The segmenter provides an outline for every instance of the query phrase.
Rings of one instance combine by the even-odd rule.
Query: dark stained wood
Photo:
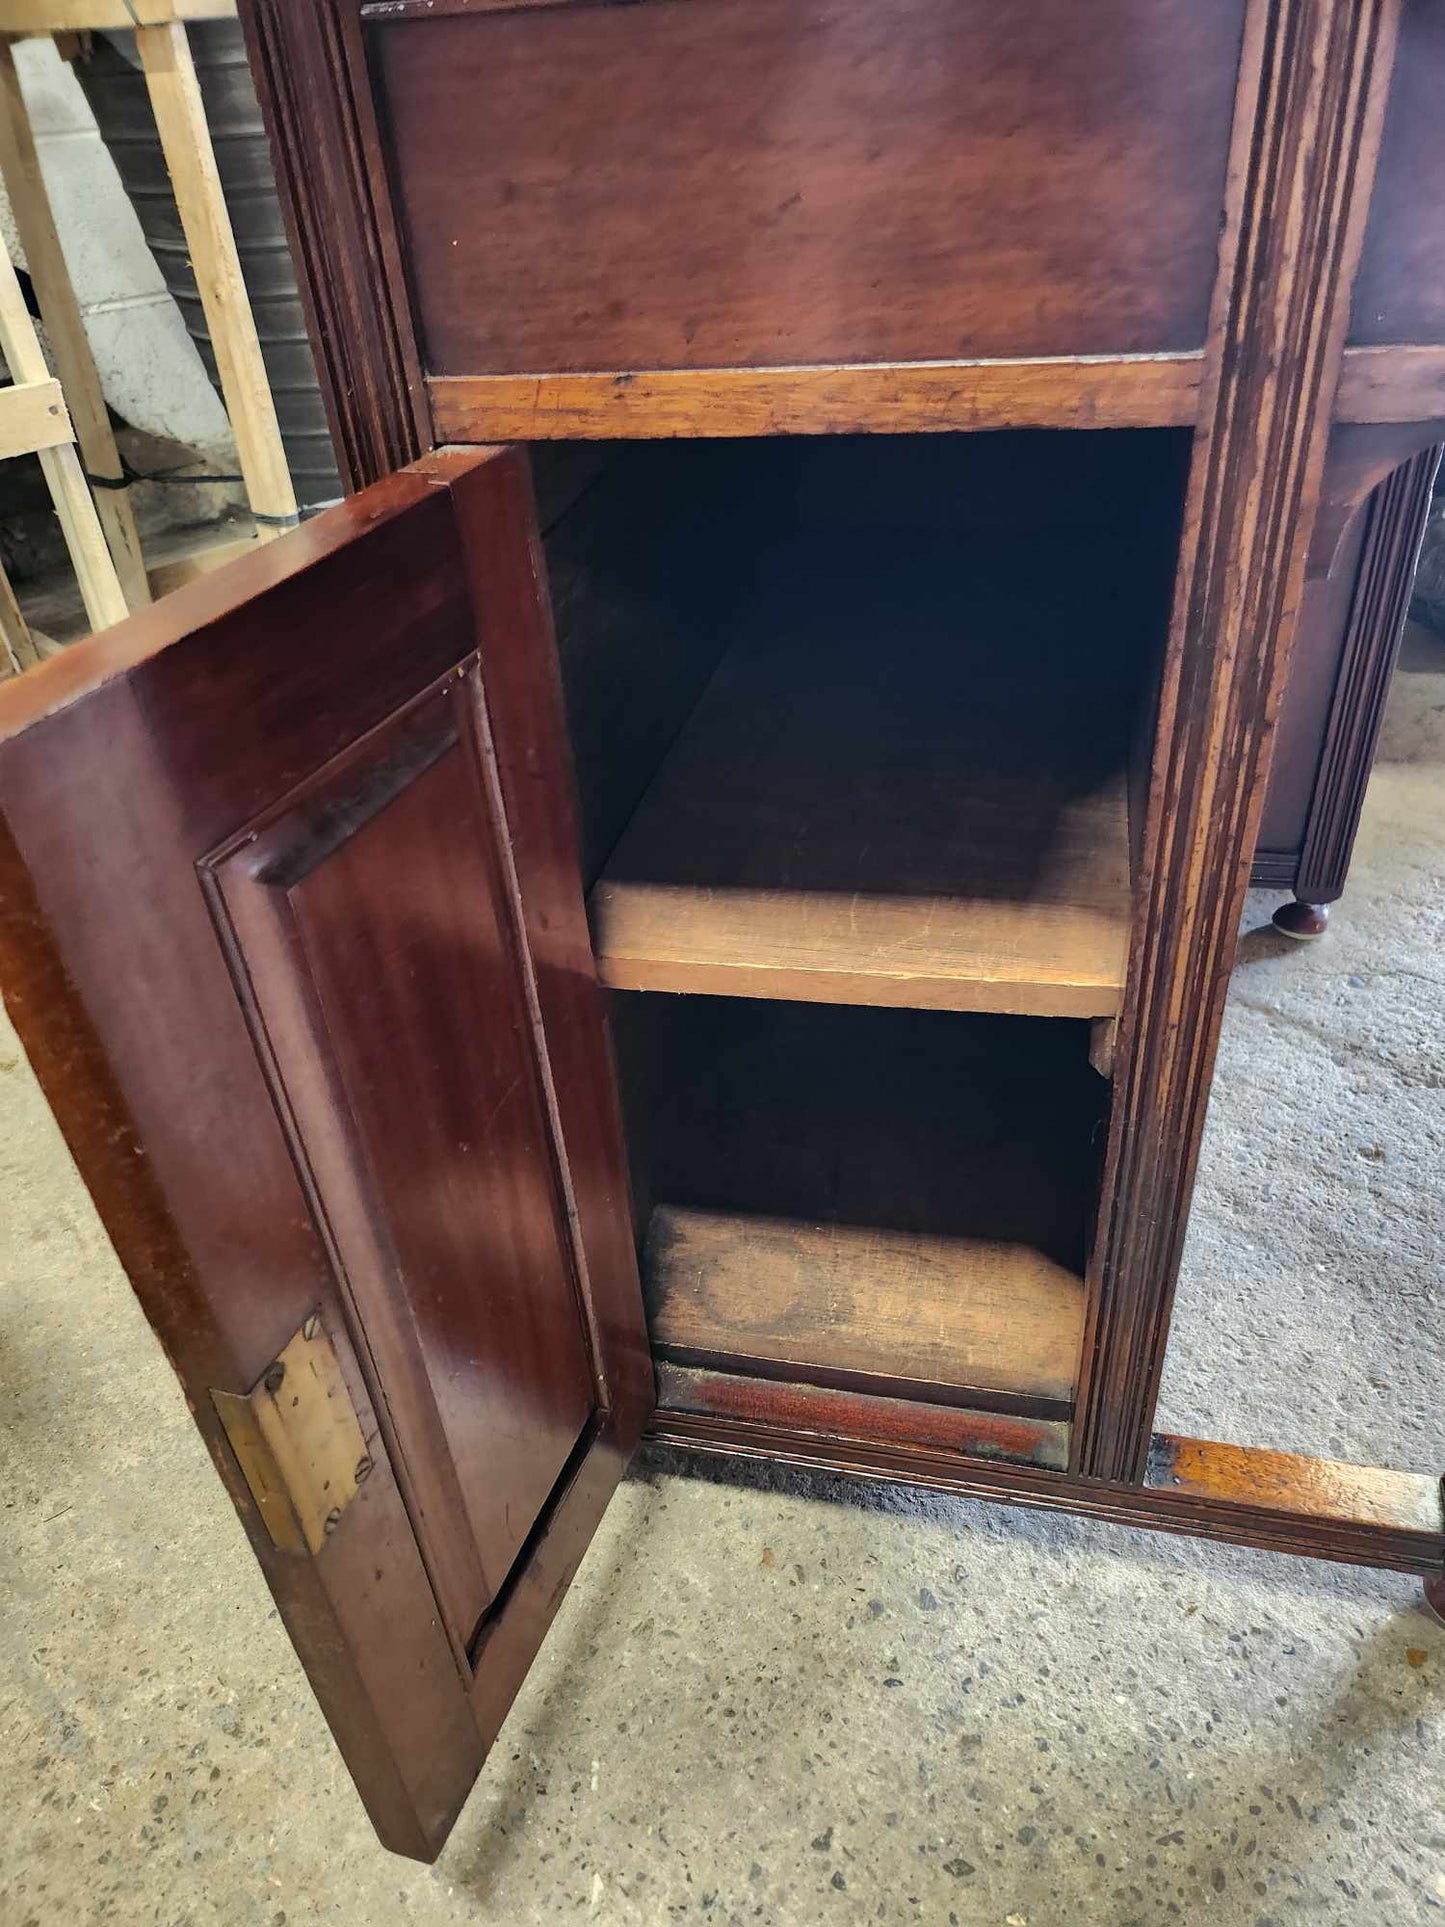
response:
[[[1414,573],[1440,462],[1439,447],[1424,450],[1401,468],[1372,496],[1329,719],[1322,745],[1314,798],[1294,886],[1301,898],[1316,904],[1334,900],[1343,891],[1410,597]]]
[[[433,435],[622,438],[1137,424],[1200,425],[1149,799],[1134,870],[1137,914],[1070,1475],[1044,1462],[1058,1436],[991,1459],[1007,1428],[1039,1424],[819,1386],[663,1367],[680,1408],[658,1416],[661,1437],[1150,1525],[1440,1575],[1445,1553],[1437,1485],[1178,1440],[1155,1449],[1179,1483],[1144,1486],[1151,1414],[1245,866],[1258,829],[1265,756],[1305,573],[1326,581],[1360,500],[1445,419],[1438,239],[1421,210],[1438,175],[1438,8],[1405,0],[1406,35],[1347,355],[1339,354],[1385,100],[1399,0],[1250,0],[1226,185],[1225,142],[1244,5],[1155,0],[1094,6],[831,0],[813,14],[756,0],[510,9],[479,0],[358,0],[243,0],[345,469],[354,483],[398,465]],[[454,453],[301,541],[321,584],[253,658],[258,610],[293,579],[276,549],[154,619],[60,662],[4,705],[77,749],[51,759],[0,743],[7,960],[19,1022],[119,1246],[189,1385],[241,1388],[318,1302],[331,1322],[376,1468],[316,1562],[261,1556],[386,1838],[413,1853],[434,1850],[567,1582],[652,1395],[624,1195],[696,1212],[757,1213],[927,1237],[1007,1219],[1076,1271],[1086,1238],[1103,1083],[1085,1069],[1083,1024],[750,1004],[737,1026],[888,1026],[890,1046],[817,1053],[708,1047],[709,999],[621,998],[636,1158],[626,1170],[580,894],[562,722],[534,525],[514,455],[479,466]],[[471,714],[495,862],[486,872],[534,1045],[530,1141],[520,1195],[538,1198],[537,1115],[552,1141],[550,1235],[564,1222],[596,1371],[596,1407],[512,1568],[480,1558],[462,1499],[423,1363],[377,1387],[383,1317],[349,1319],[337,1238],[301,1179],[204,913],[193,861],[421,696],[478,649],[484,697]],[[712,635],[693,633],[613,769],[580,759],[589,883],[707,670]],[[898,1042],[922,1023],[1031,1032],[1033,1043],[981,1054],[1026,1086],[1034,1050],[1042,1075],[1027,1113],[973,1102],[981,1074],[928,1098],[953,1049]],[[267,779],[212,820],[176,802],[226,791],[217,743]],[[183,650],[185,625],[214,624],[222,646],[169,685],[149,660]],[[572,655],[567,700],[587,683],[592,749],[609,737],[598,659]],[[1017,1185],[988,1153],[997,1120],[1038,1168]],[[662,625],[634,639],[632,694],[671,651]],[[1353,455],[1319,481],[1331,408]],[[126,860],[78,869],[100,821]],[[372,560],[357,578],[330,565],[365,530]],[[204,1411],[200,1421],[243,1509],[238,1471]],[[462,594],[438,593],[432,545],[449,553]],[[567,612],[566,633],[587,657],[599,633]],[[368,701],[336,704],[338,660]],[[430,340],[426,375],[412,330],[413,294]],[[408,1035],[435,1039],[437,1013],[412,1011]],[[144,670],[145,704],[116,689],[128,669]],[[372,1187],[423,1181],[395,1162]],[[411,1250],[447,1231],[413,1219]],[[227,630],[238,593],[256,620]],[[389,539],[404,513],[423,542]]]
[[[426,386],[437,439],[470,442],[515,438],[538,441],[561,437],[693,437],[1040,428],[1080,429],[1191,426],[1197,413],[1203,357],[1200,350],[1142,356],[1108,356],[749,368],[641,369],[620,374],[543,372],[533,375],[446,375],[429,377]]]
[[[732,618],[737,638],[613,851],[590,900],[599,972],[614,987],[962,1010],[1096,1017],[1116,1011],[1123,983],[1130,911],[1125,786],[1130,683],[1163,615],[1135,582],[1128,536],[1050,534],[1050,569],[1033,568],[1034,548],[991,531],[925,536],[837,527],[774,549],[746,567],[750,588]]]
[[[1441,112],[1440,84],[1445,68],[1445,11],[1436,0],[1403,0],[1398,49],[1362,254],[1353,287],[1349,331],[1351,344],[1445,344],[1445,225],[1439,218],[1439,183],[1445,179],[1445,116]],[[1420,414],[1445,412],[1438,403]]]
[[[1335,422],[1330,437],[1326,464],[1310,538],[1307,576],[1313,582],[1334,573],[1345,541],[1376,489],[1386,482],[1395,471],[1423,451],[1445,443],[1444,417],[1404,423],[1376,424]]]
[[[748,1424],[760,1422],[790,1431],[839,1439],[851,1437],[876,1445],[895,1441],[971,1458],[999,1459],[1062,1471],[1068,1458],[1068,1424],[1056,1418],[1022,1417],[951,1404],[932,1404],[795,1381],[770,1381],[756,1375],[709,1370],[663,1361],[658,1366],[658,1409],[651,1426],[666,1426],[674,1414],[691,1413]]]
[[[1276,908],[1271,919],[1274,928],[1281,934],[1301,942],[1310,942],[1322,937],[1327,931],[1329,920],[1328,905],[1298,898]]]
[[[311,343],[343,480],[354,491],[419,457],[433,439],[412,333],[404,276],[379,160],[374,104],[361,46],[358,0],[237,0],[272,152]]]
[[[534,375],[432,375],[424,382],[433,430],[438,441],[479,442],[510,439],[718,437],[1053,428],[1081,429],[1192,426],[1198,415],[1205,360],[1198,350],[1141,356],[1109,355],[757,368],[642,369],[617,373],[540,371]],[[1346,349],[1332,412],[1341,423],[1410,423],[1445,418],[1445,345],[1402,345]]]
[[[1293,889],[1317,788],[1322,748],[1339,682],[1340,664],[1358,577],[1369,510],[1367,503],[1358,510],[1334,550],[1329,573],[1306,578],[1296,638],[1272,747],[1269,780],[1251,872],[1253,883]]]
[[[59,954],[51,905],[42,904],[8,823],[0,819],[0,960],[6,1006],[110,1237],[177,1370],[193,1388],[192,1412],[245,1525],[283,1619],[382,1842],[396,1852],[428,1858],[453,1820],[484,1757],[465,1687],[364,1380],[340,1320],[327,1317],[372,1459],[372,1472],[318,1559],[297,1559],[275,1551],[214,1413],[209,1387],[238,1388],[280,1346],[288,1301],[308,1314],[327,1294],[325,1265],[279,1143],[237,1172],[223,1162],[215,1188],[237,1192],[230,1215],[246,1230],[254,1267],[250,1298],[274,1282],[276,1340],[238,1345],[223,1304],[208,1306],[197,1271],[192,1210],[155,1164],[153,1134],[137,1117],[75,980],[76,945]],[[123,969],[132,957],[130,934],[108,925],[110,963]]]
[[[1104,10],[1053,0],[1001,8],[989,0],[830,0],[805,12],[764,0],[660,0],[632,7],[457,8],[426,3],[368,8],[368,33],[425,364],[431,375],[520,374],[1177,351],[1202,346],[1214,267],[1244,0],[1140,0]]]
[[[1349,1467],[1354,1477],[1337,1483],[1314,1469],[1323,1462],[1266,1452],[1258,1478],[1249,1476],[1256,1450],[1160,1436],[1150,1444],[1160,1462],[1175,1460],[1206,1474],[1198,1491],[1136,1482],[1105,1482],[1001,1460],[967,1457],[894,1437],[885,1442],[849,1436],[846,1419],[837,1429],[795,1426],[782,1402],[763,1417],[658,1409],[650,1433],[664,1444],[721,1457],[757,1457],[871,1481],[900,1482],[1036,1508],[1061,1509],[1117,1523],[1362,1565],[1422,1574],[1437,1586],[1445,1565],[1445,1527],[1438,1479]],[[1279,1469],[1280,1460],[1299,1469],[1298,1488]],[[1229,1467],[1235,1476],[1208,1477]]]
[[[543,1095],[499,853],[491,836],[476,728],[481,689],[475,665],[384,724],[203,861],[269,1078],[368,1333],[388,1332],[372,1346],[403,1456],[429,1490],[428,1528],[450,1537],[459,1500],[486,1588],[452,1618],[468,1645],[591,1417],[596,1401],[548,1135]],[[441,1439],[454,1476],[442,1484],[431,1473]],[[412,1401],[428,1404],[420,1445]]]
[[[706,686],[728,641],[730,615],[742,589],[739,551],[757,541],[758,476],[748,472],[747,450],[727,446],[672,444],[615,449],[593,486],[545,534],[544,560],[560,662],[570,769],[575,781],[584,884],[589,890],[668,750]],[[553,448],[578,444],[543,444],[531,452],[534,464]],[[778,493],[764,481],[770,500]]]
[[[1118,1045],[1118,1065],[1075,1439],[1075,1469],[1108,1480],[1138,1479],[1143,1473],[1207,1094],[1263,796],[1268,738],[1285,677],[1344,339],[1350,281],[1359,250],[1397,25],[1398,0],[1363,0],[1346,8],[1318,0],[1284,0],[1255,8],[1242,73],[1226,227],[1206,371],[1205,425],[1195,447],[1139,883],[1140,903]]]
[[[648,1244],[654,1344],[699,1359],[750,1358],[767,1371],[786,1360],[828,1383],[859,1381],[872,1343],[877,1376],[927,1399],[948,1386],[974,1404],[1057,1412],[1071,1397],[1081,1311],[1079,1282],[1092,1203],[1095,1134],[1105,1089],[1088,1065],[1086,1024],[642,993],[615,997],[614,1013],[641,1216],[653,1218]],[[898,1265],[908,1252],[936,1275],[932,1284]]]
[[[500,1698],[536,1646],[642,1416],[645,1341],[632,1273],[633,1310],[572,1234],[585,1186],[564,1187],[552,1140],[541,1029],[507,831],[532,852],[547,844],[547,808],[524,785],[508,798],[506,828],[493,780],[476,652],[495,664],[534,643],[513,599],[536,575],[525,539],[512,589],[477,612],[447,475],[423,468],[400,476],[0,690],[0,808],[5,822],[5,988],[21,1034],[144,1306],[179,1374],[380,1833],[399,1852],[434,1855],[477,1770]],[[277,1551],[214,1417],[210,1388],[243,1393],[318,1306],[341,1358],[375,1467],[314,1559]],[[493,485],[496,549],[529,522],[524,469],[505,457]],[[506,1627],[501,1674],[468,1663],[479,1617]],[[608,1404],[596,1397],[585,1330],[589,1325]],[[613,1248],[629,1241],[620,1199]],[[598,1295],[585,1326],[577,1289]],[[592,1245],[601,1205],[589,1179]]]

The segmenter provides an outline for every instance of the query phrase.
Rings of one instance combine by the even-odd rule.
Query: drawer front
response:
[[[1245,0],[758,0],[641,0],[641,4],[500,7],[461,0],[396,0],[368,11],[368,47],[424,366],[432,376],[687,369],[1189,351],[1203,344],[1216,257]]]

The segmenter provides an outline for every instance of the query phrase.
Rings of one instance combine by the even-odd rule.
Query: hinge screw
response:
[[[284,1380],[285,1374],[285,1366],[278,1360],[270,1366],[264,1375],[263,1384],[266,1391],[274,1395],[280,1388]]]
[[[335,1531],[340,1522],[342,1516],[341,1509],[333,1507],[326,1516],[324,1523],[324,1532],[329,1536]]]
[[[370,1474],[373,1468],[373,1462],[370,1456],[365,1454],[358,1460],[354,1474],[355,1481],[359,1484]]]
[[[302,1336],[309,1342],[314,1341],[320,1332],[320,1320],[318,1314],[313,1313],[304,1320],[302,1327]]]

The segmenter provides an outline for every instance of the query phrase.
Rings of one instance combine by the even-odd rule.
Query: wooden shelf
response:
[[[1085,1026],[983,1016],[734,999],[619,997],[614,1028],[631,1140],[649,1319],[655,1348],[678,1362],[1050,1418],[1070,1414],[1084,1315],[1084,1269],[1104,1087],[1087,1065]]]
[[[680,1362],[775,1373],[783,1368],[812,1382],[958,1403],[993,1394],[1037,1408],[1069,1406],[1073,1396],[1084,1314],[1083,1280],[1066,1266],[1022,1242],[951,1237],[659,1206],[650,1217],[644,1262],[652,1336],[658,1354]]]
[[[1098,584],[1098,560],[1082,552],[1040,560],[1006,540],[915,539],[868,556],[846,532],[829,543],[794,544],[763,561],[723,662],[618,841],[590,898],[600,976],[613,988],[1090,1018],[1118,1011],[1128,944],[1129,866],[1123,735],[1128,706],[1119,635],[1093,633],[1119,596]]]

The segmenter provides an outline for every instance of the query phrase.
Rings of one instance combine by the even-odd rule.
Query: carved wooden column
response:
[[[401,285],[389,212],[376,205],[366,167],[378,144],[356,0],[241,0],[239,9],[277,166],[277,178],[343,482],[352,492],[410,462],[432,445],[433,437],[408,315],[390,301],[387,290]]]
[[[1398,0],[1258,0],[1248,22],[1232,153],[1227,218],[1176,585],[1119,1054],[1119,1072],[1095,1251],[1075,1443],[1076,1470],[1106,1480],[1142,1481],[1211,1073],[1262,798],[1268,739],[1284,679],[1345,336],[1351,279],[1359,254],[1398,22]]]

